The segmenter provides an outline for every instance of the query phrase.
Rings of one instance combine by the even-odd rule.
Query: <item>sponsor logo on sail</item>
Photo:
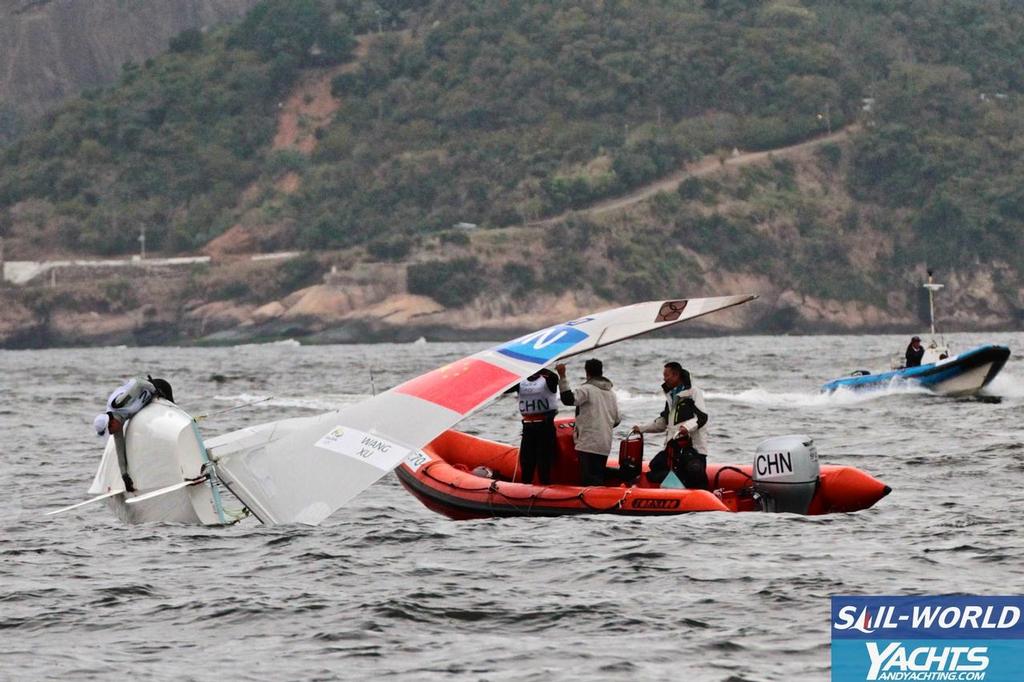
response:
[[[581,323],[575,320],[573,323],[557,325],[519,338],[498,347],[497,352],[512,358],[542,365],[546,364],[582,341],[589,337],[586,333],[571,325]]]

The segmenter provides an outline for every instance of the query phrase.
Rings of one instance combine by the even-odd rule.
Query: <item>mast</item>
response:
[[[934,293],[945,286],[942,284],[933,283],[933,273],[930,269],[927,271],[928,277],[928,282],[923,286],[928,290],[929,294],[930,329],[933,338],[935,334],[934,299]]]

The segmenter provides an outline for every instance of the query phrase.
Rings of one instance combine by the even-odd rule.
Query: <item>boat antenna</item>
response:
[[[933,283],[933,270],[927,269],[928,281],[924,286],[928,291],[929,299],[930,327],[932,336],[935,337],[934,295],[934,293],[944,287],[944,284]]]

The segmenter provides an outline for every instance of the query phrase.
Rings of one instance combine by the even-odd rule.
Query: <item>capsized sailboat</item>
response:
[[[859,370],[848,376],[833,379],[822,386],[822,392],[832,392],[840,389],[857,390],[874,390],[900,384],[907,384],[926,388],[940,395],[955,396],[968,396],[973,395],[989,384],[1002,369],[1010,354],[1009,348],[1001,345],[984,344],[953,355],[942,337],[936,338],[934,306],[934,294],[945,286],[933,281],[932,272],[928,271],[928,281],[923,287],[928,290],[931,338],[923,353],[919,366],[906,367],[904,357],[895,358],[891,371],[876,373]]]
[[[227,509],[220,495],[221,486],[245,506],[243,510],[265,524],[318,524],[408,458],[416,458],[428,443],[529,375],[561,360],[756,299],[754,295],[651,301],[600,312],[532,333],[448,364],[359,403],[314,417],[287,419],[258,425],[203,440],[192,417],[169,401],[158,398],[138,412],[125,426],[127,465],[135,484],[135,491],[125,491],[113,442],[109,440],[87,502],[104,502],[126,523],[170,522],[220,525],[234,522],[242,511]]]

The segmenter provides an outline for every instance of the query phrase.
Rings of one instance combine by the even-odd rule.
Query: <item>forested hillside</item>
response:
[[[61,252],[112,254],[133,252],[139,225],[145,224],[151,246],[166,253],[193,252],[236,225],[262,249],[364,249],[367,259],[443,262],[410,268],[409,288],[453,306],[488,287],[487,272],[502,266],[504,287],[585,288],[600,298],[617,301],[701,284],[713,273],[729,272],[821,299],[865,302],[884,310],[912,308],[911,280],[927,265],[954,272],[985,268],[1004,313],[1019,315],[1024,252],[1024,73],[1024,13],[1013,1],[917,0],[878,2],[603,1],[577,7],[543,1],[451,3],[434,0],[364,3],[353,0],[262,1],[239,25],[214,33],[185,32],[171,41],[169,54],[126,69],[119,84],[70,104],[3,151],[0,160],[0,231],[12,252],[25,258]],[[703,157],[779,148],[846,128],[850,134],[797,160],[782,158],[734,173],[693,179],[623,214],[587,217],[594,202],[629,192]],[[336,108],[320,118],[297,117],[310,141],[305,147],[281,143],[280,108],[297,86],[326,78]],[[516,240],[497,260],[477,249],[490,229],[529,225],[570,210],[580,213]],[[471,239],[451,226],[462,221],[481,226]]]

